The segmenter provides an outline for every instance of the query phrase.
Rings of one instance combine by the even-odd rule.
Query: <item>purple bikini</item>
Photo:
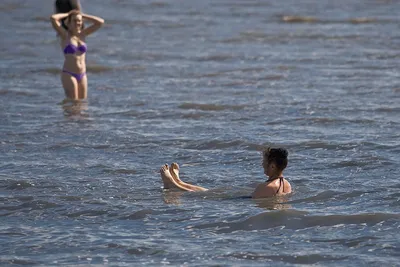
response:
[[[78,52],[79,52],[82,54],[86,53],[87,49],[87,47],[85,44],[79,45],[81,46],[76,46],[70,43],[63,49],[64,54],[74,54]],[[79,83],[86,74],[86,72],[77,74],[64,69],[63,70],[62,72],[67,73],[76,78],[76,79]]]

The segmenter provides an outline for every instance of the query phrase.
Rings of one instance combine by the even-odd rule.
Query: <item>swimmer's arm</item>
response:
[[[192,191],[196,192],[197,191],[206,191],[209,190],[200,186],[193,185],[182,181],[181,180],[177,180],[173,179],[172,182],[179,188],[186,191]]]
[[[203,187],[189,184],[182,182],[182,185],[188,187],[190,190],[195,191],[206,191],[209,190]]]
[[[53,14],[50,18],[51,22],[53,27],[56,31],[61,37],[62,39],[66,39],[67,35],[67,33],[65,29],[61,26],[61,20],[68,17],[69,13],[60,13],[56,14]]]
[[[84,29],[82,32],[85,36],[87,36],[93,33],[103,26],[104,22],[105,22],[104,19],[103,19],[99,17],[85,14],[82,14],[82,17],[87,20],[93,23],[92,25]]]
[[[262,198],[271,197],[275,195],[273,188],[269,187],[264,183],[258,185],[252,194],[252,198],[259,199],[257,198]]]
[[[172,181],[176,187],[184,191],[188,191],[191,192],[196,191],[194,190],[189,186],[188,186],[178,183],[174,180],[172,180]]]

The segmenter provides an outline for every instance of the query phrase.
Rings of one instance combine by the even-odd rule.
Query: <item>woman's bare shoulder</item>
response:
[[[263,198],[270,197],[275,195],[274,187],[269,183],[263,182],[256,187],[252,195],[253,198]]]
[[[290,182],[286,179],[284,179],[284,193],[291,193],[292,189]]]

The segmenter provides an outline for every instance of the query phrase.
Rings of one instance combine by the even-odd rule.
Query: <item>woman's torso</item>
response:
[[[86,43],[82,39],[77,36],[67,36],[67,38],[61,41],[61,47],[64,54],[64,58],[65,58],[64,62],[63,69],[76,73],[82,73],[86,72],[86,66],[85,62],[86,48],[87,50]]]

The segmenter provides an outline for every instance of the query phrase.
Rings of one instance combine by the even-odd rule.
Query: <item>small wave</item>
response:
[[[25,265],[30,266],[42,264],[40,262],[28,260],[18,259],[0,259],[0,265]]]
[[[264,42],[271,41],[277,38],[275,37],[277,36],[270,36],[263,32],[253,31],[247,31],[243,32],[240,32],[238,37],[235,37],[221,40],[222,43],[229,43],[227,44],[234,43],[255,42]]]
[[[282,16],[281,19],[283,22],[294,23],[308,23],[315,22],[313,23],[320,21],[316,18],[307,16],[291,16],[285,15],[287,16]]]
[[[227,75],[225,74],[229,72],[227,71],[220,71],[216,72],[203,74],[198,76],[198,78],[205,78],[216,77],[224,75]]]
[[[47,149],[52,150],[58,150],[64,148],[74,147],[76,144],[69,142],[61,142],[54,144],[48,147]]]
[[[228,54],[217,54],[219,55],[214,55],[200,56],[195,58],[196,61],[202,62],[213,61],[217,62],[221,62],[233,59],[233,56]]]
[[[244,32],[240,32],[239,35],[243,37],[254,38],[267,38],[269,37],[266,33],[258,31],[246,31]]]
[[[208,114],[202,113],[191,113],[187,114],[184,114],[180,116],[185,119],[190,119],[199,120],[203,118],[208,117]]]
[[[274,80],[281,80],[285,78],[285,76],[281,75],[268,75],[261,77],[257,78],[258,81],[262,81],[267,80],[267,81]]]
[[[137,172],[137,170],[131,169],[104,169],[103,171],[104,173],[113,174],[136,174]]]
[[[352,123],[366,124],[370,124],[374,122],[374,120],[370,119],[355,119],[339,118],[319,117],[316,117],[312,118],[306,118],[300,119],[308,122],[312,122],[316,124],[331,124],[348,123]]]
[[[271,3],[270,2],[258,1],[242,1],[244,2],[239,1],[235,2],[236,1],[229,1],[225,2],[211,2],[211,6],[227,8],[225,7],[271,7]]]
[[[182,23],[174,23],[167,21],[158,21],[159,27],[162,29],[175,29],[182,28],[186,27],[186,25]]]
[[[27,208],[31,210],[42,210],[57,207],[61,206],[57,204],[52,202],[39,200],[35,200],[37,201],[32,201],[24,203],[19,206],[21,208]]]
[[[189,144],[185,147],[188,149],[211,150],[209,149],[224,149],[233,147],[237,147],[241,146],[245,144],[244,141],[240,140],[227,141],[217,140],[213,140],[209,141]]]
[[[281,17],[281,21],[287,23],[322,23],[326,24],[331,23],[344,23],[359,24],[370,23],[374,23],[378,22],[378,20],[374,18],[361,17],[359,18],[352,18],[345,20],[326,20],[308,16],[298,16],[294,15],[294,16],[289,15],[285,15]],[[383,22],[385,21],[381,21],[379,22]]]
[[[129,254],[132,255],[152,255],[161,254],[165,254],[167,251],[159,247],[160,246],[154,247],[150,247],[141,246],[133,248],[129,248],[125,251]]]
[[[84,210],[82,211],[74,212],[66,214],[67,217],[74,218],[85,216],[86,217],[95,217],[103,215],[108,213],[107,211],[101,210]]]
[[[109,248],[125,248],[128,246],[119,244],[114,243],[110,243],[106,246]]]
[[[344,199],[353,198],[357,198],[365,194],[371,193],[375,193],[372,191],[353,191],[349,192],[340,194],[338,199]]]
[[[261,72],[265,71],[265,68],[254,67],[250,67],[248,68],[244,68],[227,70],[210,73],[202,74],[203,75],[198,75],[197,78],[201,78],[216,77],[224,75],[239,73],[256,72]]]
[[[127,249],[127,253],[131,255],[142,255],[146,254],[146,250],[150,250],[148,248],[144,249],[145,248],[129,248],[131,249]]]
[[[22,96],[38,96],[39,94],[33,92],[23,91],[17,91],[13,90],[1,89],[0,91],[0,95],[5,95],[10,94]]]
[[[146,218],[149,215],[154,213],[154,211],[150,209],[145,209],[136,212],[130,215],[120,217],[119,219],[124,220],[137,220]]]
[[[83,200],[83,197],[75,196],[60,196],[59,199],[66,201],[79,201]]]
[[[227,87],[235,87],[249,85],[253,85],[257,84],[257,81],[239,80],[241,81],[236,81],[224,84],[222,84],[222,86]],[[248,92],[245,93],[248,94]],[[237,93],[236,95],[238,95]]]
[[[87,145],[79,144],[71,142],[66,142],[66,141],[64,142],[60,142],[55,144],[48,147],[48,149],[55,150],[72,147],[78,148],[82,148],[99,149],[106,149],[111,147],[111,145],[107,144],[93,144]]]
[[[0,89],[0,95],[6,95],[10,93],[12,93],[12,91],[5,89]]]
[[[152,2],[148,4],[152,7],[163,8],[168,7],[171,5],[168,3],[164,2],[160,2],[154,1],[156,2]]]
[[[4,236],[17,237],[24,237],[28,236],[28,234],[14,231],[6,231],[8,232],[2,231],[4,232],[0,232],[0,236]]]
[[[377,22],[377,19],[373,18],[354,18],[347,21],[354,24],[368,23],[372,23]]]
[[[396,221],[400,219],[400,214],[380,213],[370,213],[351,215],[336,215],[314,216],[310,216],[305,212],[294,210],[278,210],[280,211],[266,212],[252,216],[243,221],[235,222],[221,222],[197,225],[192,228],[202,229],[214,228],[216,233],[231,233],[237,231],[248,231],[268,229],[279,227],[284,227],[287,229],[299,230],[314,227],[328,227],[338,225],[344,225],[353,224],[358,225],[365,224],[371,226],[386,221],[392,220]]]
[[[379,239],[378,237],[370,236],[361,236],[363,237],[359,237],[351,239],[352,238],[344,239],[312,239],[308,240],[311,242],[318,243],[329,243],[338,244],[346,246],[350,248],[358,247],[360,244],[371,241],[371,240],[375,240]]]
[[[178,107],[182,109],[192,109],[206,111],[213,111],[232,110],[241,110],[245,107],[242,105],[225,105],[211,104],[207,104],[189,103],[184,103],[178,106]]]
[[[362,191],[342,192],[338,192],[330,190],[328,190],[320,193],[314,196],[302,199],[298,199],[286,202],[287,204],[308,203],[327,202],[325,201],[333,199],[338,200],[347,200],[353,198],[357,198],[365,194],[371,193],[375,193],[372,191]]]
[[[11,181],[11,182],[6,188],[6,189],[11,190],[21,190],[29,188],[34,186],[34,184],[26,181]]]
[[[347,159],[336,162],[330,164],[334,169],[338,168],[349,167],[354,167],[373,166],[374,163],[378,162],[382,166],[387,166],[392,165],[395,163],[390,161],[386,158],[378,156],[366,156],[362,157],[358,157],[353,159]]]
[[[227,257],[231,257],[240,259],[245,260],[270,260],[276,262],[284,262],[294,264],[315,264],[326,261],[332,262],[333,261],[345,260],[350,257],[344,256],[335,256],[319,254],[299,255],[272,255],[258,254],[247,252],[242,252],[238,253],[232,253],[223,256]],[[270,265],[272,264],[267,264]]]
[[[3,206],[0,208],[1,211],[15,211],[20,209],[20,207],[18,206],[13,205],[9,206],[5,205],[1,205]],[[1,216],[7,216],[11,214],[12,213],[2,213]]]
[[[313,140],[307,140],[305,141],[301,141],[297,143],[297,147],[298,146],[310,149],[322,148],[325,149],[336,149],[338,148],[338,144],[333,144],[335,143],[321,141]]]
[[[329,190],[320,193],[314,196],[307,198],[303,199],[299,199],[288,202],[288,204],[305,203],[309,202],[313,203],[323,201],[323,202],[325,201],[333,198],[340,194],[341,193]]]
[[[400,107],[380,107],[374,110],[380,112],[397,113],[395,114],[400,113]]]
[[[110,112],[103,115],[107,115],[111,116],[114,115],[130,117],[136,117],[140,116],[140,113],[136,112],[138,111],[130,110],[126,110],[128,111],[124,111]]]

